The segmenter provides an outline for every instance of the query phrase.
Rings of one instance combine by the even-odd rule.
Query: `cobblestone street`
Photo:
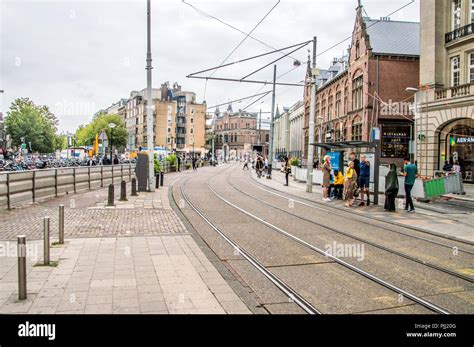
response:
[[[0,228],[2,251],[0,266],[0,313],[153,313],[157,314],[178,313],[250,313],[246,306],[208,259],[169,204],[167,185],[152,193],[139,193],[138,197],[128,197],[128,201],[120,202],[116,196],[115,207],[106,207],[107,190],[103,189],[55,199],[39,204],[2,212]],[[51,249],[52,266],[42,266],[43,243],[42,238],[42,216],[51,216],[51,242],[56,241],[58,236],[58,204],[65,204],[65,246],[53,245]],[[27,236],[27,264],[28,298],[24,301],[18,301],[18,276],[16,250],[16,236],[22,234]]]

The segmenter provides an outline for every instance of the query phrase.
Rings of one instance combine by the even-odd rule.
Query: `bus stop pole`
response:
[[[380,168],[381,146],[381,141],[379,140],[375,140],[374,142],[375,148],[374,169],[374,201],[373,199],[374,205],[378,205],[379,199],[379,180]]]

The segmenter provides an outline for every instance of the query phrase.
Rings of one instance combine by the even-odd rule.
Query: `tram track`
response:
[[[391,228],[382,227],[370,221],[375,220],[378,222],[387,224],[406,229],[413,230],[420,233],[424,233],[434,237],[450,241],[465,246],[473,246],[473,243],[455,238],[445,236],[441,235],[417,228],[412,227],[405,225],[396,224],[389,221],[372,216],[366,216],[352,213],[343,209],[340,209],[327,203],[323,203],[290,193],[281,191],[263,184],[257,181],[250,175],[251,179],[251,185],[261,190],[280,197],[294,201],[296,203],[316,209],[325,212],[333,212],[337,211],[338,214],[344,214],[350,216],[350,218],[357,219],[365,224],[369,225],[389,231],[415,239],[421,240],[447,248],[468,254],[474,255],[474,251],[469,250],[460,246],[452,245],[446,243],[415,235],[409,234],[405,232]]]
[[[309,243],[281,228],[268,222],[246,210],[232,203],[215,191],[208,179],[207,184],[208,190],[215,196],[226,204],[271,229],[293,241],[319,254],[329,258],[334,262],[368,279],[373,282],[386,288],[399,295],[401,295],[427,309],[433,312],[443,314],[450,314],[448,310],[426,300],[421,297],[401,288],[378,277],[335,256],[331,255],[319,248]],[[205,213],[193,204],[186,192],[186,184],[189,178],[181,185],[181,194],[191,209],[195,212],[215,231],[230,245],[235,249],[239,249],[240,253],[247,261],[281,290],[307,313],[322,313],[318,309],[313,306],[299,294],[287,284],[273,274],[251,254],[240,247],[238,243],[227,235],[214,223],[210,219]],[[218,175],[224,173],[229,168],[219,171]]]
[[[264,200],[256,197],[240,189],[230,182],[230,176],[227,176],[226,183],[234,189],[243,194],[263,204],[294,217],[325,229],[326,230],[330,230],[336,233],[350,238],[387,252],[404,258],[409,260],[429,267],[442,272],[474,284],[474,280],[473,278],[439,266],[398,251],[363,238],[350,234],[329,226],[290,212]]]

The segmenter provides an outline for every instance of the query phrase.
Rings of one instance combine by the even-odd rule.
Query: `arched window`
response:
[[[356,55],[356,59],[359,59],[360,57],[360,43],[358,40],[356,43],[356,49],[355,47]]]
[[[361,109],[363,106],[363,75],[361,75],[353,79],[352,84],[352,109],[353,111]]]
[[[352,141],[361,141],[362,139],[362,123],[359,117],[357,117],[353,119],[352,124]]]

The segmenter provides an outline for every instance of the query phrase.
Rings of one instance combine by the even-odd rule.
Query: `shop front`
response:
[[[442,170],[445,162],[447,161],[451,164],[459,163],[461,170],[463,181],[467,183],[474,183],[473,171],[474,169],[474,119],[465,118],[456,120],[448,124],[442,129],[439,132],[439,151],[438,170]]]
[[[381,162],[387,164],[392,162],[401,167],[404,158],[410,157],[410,142],[412,138],[411,134],[412,132],[412,123],[397,123],[381,123]]]

